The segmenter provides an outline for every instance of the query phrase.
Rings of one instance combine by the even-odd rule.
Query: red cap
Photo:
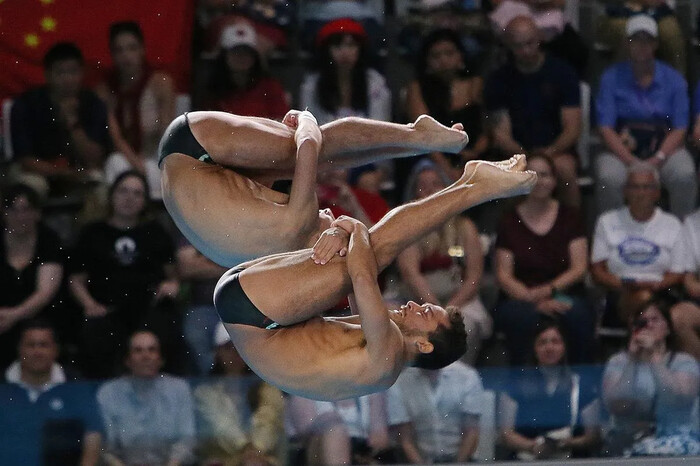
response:
[[[321,28],[317,34],[315,43],[318,48],[332,35],[339,34],[350,34],[364,41],[367,37],[367,33],[361,23],[349,18],[343,18],[328,22]]]

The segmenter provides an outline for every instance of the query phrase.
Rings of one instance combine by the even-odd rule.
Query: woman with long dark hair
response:
[[[451,180],[457,179],[461,174],[461,169],[457,166],[467,161],[482,157],[488,148],[489,142],[483,127],[483,115],[482,102],[483,80],[469,64],[458,33],[449,29],[439,29],[426,36],[416,64],[416,78],[408,86],[406,95],[407,115],[411,120],[426,112],[444,124],[462,123],[469,136],[470,141],[466,148],[456,157],[449,158],[442,153],[432,153],[431,157]]]
[[[97,86],[96,91],[107,104],[109,111],[109,128],[115,151],[105,162],[105,174],[107,183],[111,184],[121,172],[133,169],[145,175],[148,179],[152,197],[160,199],[160,172],[156,163],[156,154],[160,138],[168,125],[175,115],[176,96],[174,82],[171,76],[161,70],[154,69],[147,60],[143,33],[138,23],[130,21],[112,23],[109,30],[109,45],[114,67],[106,77],[105,81]]]
[[[523,460],[542,459],[562,459],[570,457],[575,452],[589,451],[599,438],[598,421],[598,402],[594,395],[592,384],[585,383],[580,376],[572,371],[567,362],[567,345],[563,328],[553,319],[543,318],[538,324],[535,331],[530,356],[534,367],[515,372],[510,379],[506,392],[501,394],[499,405],[501,438],[505,446],[513,451],[515,457]]]
[[[325,24],[319,31],[316,38],[317,62],[317,71],[306,76],[301,86],[300,107],[307,108],[317,119],[320,125],[343,117],[360,116],[383,121],[391,121],[391,95],[384,78],[379,72],[369,66],[367,48],[367,33],[359,22],[349,19],[338,19]]]

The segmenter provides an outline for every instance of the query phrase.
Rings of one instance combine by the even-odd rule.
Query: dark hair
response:
[[[41,199],[38,193],[34,189],[27,185],[19,183],[8,186],[2,199],[2,205],[4,209],[9,209],[15,202],[19,198],[23,196],[26,197],[31,206],[35,209],[42,209],[42,204]]]
[[[212,71],[209,80],[209,85],[208,92],[211,99],[215,99],[229,92],[239,90],[231,78],[227,58],[228,49],[222,48],[219,53],[213,65]],[[248,80],[243,89],[249,89],[255,85],[260,79],[267,76],[267,72],[260,54],[256,49],[248,46],[243,46],[252,51],[254,58],[254,63],[249,73]]]
[[[147,327],[143,326],[138,328],[129,335],[125,349],[127,358],[130,354],[132,349],[132,342],[135,336],[142,333],[152,335],[155,339],[157,343],[159,352],[160,352],[162,358],[162,345],[161,340],[157,333]]]
[[[531,163],[534,160],[538,160],[536,159],[542,160],[546,163],[552,172],[553,176],[556,176],[556,168],[554,163],[552,159],[541,154],[534,154],[532,155],[528,155],[527,159],[527,163]]]
[[[450,112],[451,102],[451,96],[450,83],[444,82],[444,80],[430,72],[428,66],[428,56],[433,46],[439,42],[447,41],[455,45],[462,58],[465,68],[458,73],[458,77],[466,77],[471,74],[467,64],[467,55],[459,35],[456,31],[449,29],[437,29],[427,35],[424,40],[416,62],[416,73],[424,101],[431,115],[439,121],[447,121],[444,116]]]
[[[558,177],[556,168],[552,159],[540,154],[533,155],[527,155],[527,162],[529,165],[532,161],[537,160],[541,160],[545,162],[548,166],[551,172],[551,176],[558,182]],[[556,200],[560,200],[556,189],[554,189],[551,194],[551,198]],[[525,198],[523,196],[523,201]]]
[[[145,201],[144,208],[141,214],[142,219],[148,214],[150,201],[150,194],[148,182],[145,176],[141,172],[134,170],[129,170],[120,174],[109,187],[108,194],[108,209],[107,216],[110,217],[113,213],[113,207],[112,203],[114,192],[124,179],[131,177],[136,177],[143,183],[145,194]]]
[[[18,341],[19,343],[28,331],[33,330],[47,330],[51,332],[54,342],[58,345],[58,340],[56,332],[54,326],[47,320],[43,318],[37,317],[29,319],[22,324],[20,328],[20,332]]]
[[[665,321],[668,327],[669,333],[666,338],[666,346],[669,351],[675,352],[677,349],[675,334],[670,312],[671,307],[675,304],[676,299],[671,295],[662,292],[655,295],[633,310],[630,314],[628,324],[629,330],[629,336],[632,337],[635,324],[640,318],[642,314],[651,308],[657,309]]]
[[[451,306],[446,309],[449,315],[450,325],[449,327],[441,325],[433,332],[429,335],[428,340],[433,346],[433,351],[429,353],[420,353],[413,362],[412,366],[425,369],[436,370],[444,367],[458,360],[467,351],[467,334],[463,319],[457,308]]]
[[[358,60],[352,71],[351,84],[351,106],[353,110],[367,112],[369,98],[367,84],[368,59],[367,54],[366,41],[352,34],[338,33],[329,36],[320,46],[317,53],[317,65],[319,72],[319,78],[317,84],[317,90],[321,107],[329,112],[335,112],[339,109],[341,100],[336,67],[333,61],[330,50],[332,46],[339,45],[345,36],[351,36],[359,46]]]
[[[81,65],[85,62],[81,51],[73,42],[59,42],[51,47],[44,56],[43,61],[43,66],[45,70],[49,70],[55,63],[62,61],[73,60],[77,61]]]
[[[142,30],[138,23],[134,21],[123,21],[112,23],[109,28],[109,43],[111,48],[116,38],[123,33],[127,33],[133,35],[142,45],[144,42],[144,38]]]
[[[535,352],[535,344],[538,338],[545,332],[554,329],[559,333],[563,341],[565,350],[560,365],[568,365],[568,351],[569,345],[568,343],[567,332],[558,320],[552,317],[546,316],[542,316],[537,323],[535,328],[530,347],[530,357],[529,359],[530,365],[535,366],[539,365]]]

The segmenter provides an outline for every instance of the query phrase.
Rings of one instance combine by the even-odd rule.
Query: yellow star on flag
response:
[[[56,23],[57,24],[55,19],[51,17],[45,17],[41,19],[41,28],[45,31],[55,31],[56,27]]]
[[[39,37],[35,34],[27,34],[24,39],[26,45],[33,48],[38,46],[39,42]]]
[[[46,5],[54,3],[54,0],[40,0],[41,2],[41,3]]]

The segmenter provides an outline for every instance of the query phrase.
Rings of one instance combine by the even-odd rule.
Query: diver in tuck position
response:
[[[162,172],[162,189],[165,206],[179,229],[200,252],[222,266],[232,267],[244,261],[271,254],[312,247],[333,220],[329,210],[319,211],[316,190],[317,169],[350,167],[364,164],[374,160],[415,155],[435,151],[458,153],[469,141],[460,123],[449,129],[425,114],[412,123],[403,125],[353,117],[345,118],[320,126],[309,112],[290,111],[281,123],[269,119],[241,116],[220,112],[194,112],[178,116],[166,130],[159,146],[159,162]],[[269,189],[275,180],[293,179],[290,195]]]
[[[411,302],[394,311],[386,310],[377,282],[377,272],[391,263],[400,251],[453,216],[469,207],[493,199],[519,195],[528,192],[536,180],[536,174],[524,170],[526,163],[524,155],[517,155],[504,162],[474,161],[467,163],[462,177],[452,185],[429,197],[394,209],[369,230],[359,221],[344,216],[334,221],[332,234],[322,234],[314,249],[315,261],[310,260],[313,250],[307,249],[268,256],[243,264],[226,272],[219,281],[214,296],[215,305],[238,351],[249,366],[262,378],[288,392],[319,400],[334,400],[359,396],[387,388],[392,385],[403,368],[408,365],[434,369],[442,367],[458,359],[466,349],[466,336],[461,316],[454,310],[446,310],[436,305]],[[318,317],[348,293],[355,316],[340,318]],[[346,248],[348,252],[344,258],[337,252]]]

